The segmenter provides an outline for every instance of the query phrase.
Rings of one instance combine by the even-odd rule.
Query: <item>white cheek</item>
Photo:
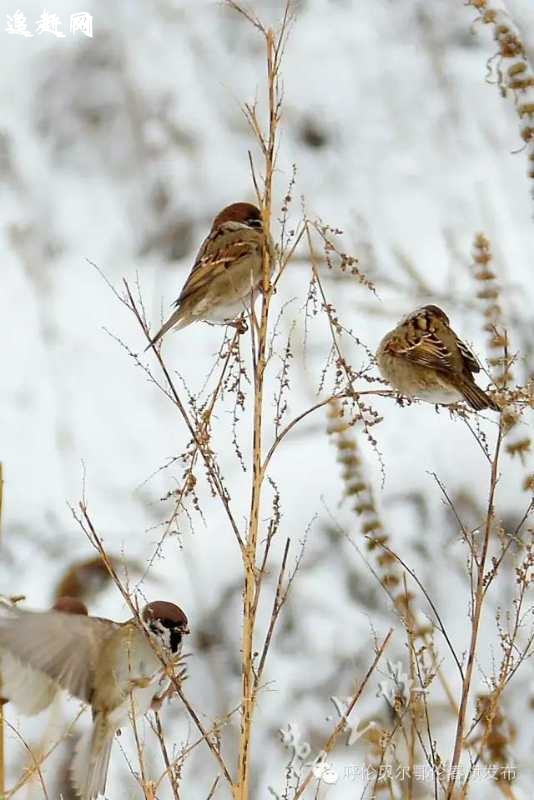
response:
[[[152,635],[157,643],[162,649],[166,650],[170,650],[171,636],[171,631],[163,625],[157,625],[157,631],[152,631]]]

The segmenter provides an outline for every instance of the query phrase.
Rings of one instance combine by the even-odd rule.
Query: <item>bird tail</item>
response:
[[[144,352],[145,352],[152,347],[172,328],[180,329],[189,324],[190,319],[184,317],[181,309],[177,308],[156,334],[150,341]]]
[[[114,733],[114,732],[97,713],[92,729],[82,736],[76,745],[75,754],[71,767],[71,775],[72,781],[80,800],[96,800],[100,795],[104,795]]]
[[[501,410],[494,400],[483,390],[472,381],[465,380],[461,382],[458,387],[465,399],[472,408],[477,411],[487,408],[497,411]]]

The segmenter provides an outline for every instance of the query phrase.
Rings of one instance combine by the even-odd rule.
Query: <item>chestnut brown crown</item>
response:
[[[226,207],[215,217],[212,227],[212,231],[227,222],[238,222],[253,228],[262,228],[261,212],[256,206],[247,202],[237,202]]]
[[[142,613],[143,620],[151,631],[159,637],[163,636],[164,640],[173,653],[177,653],[181,645],[183,635],[189,634],[188,620],[184,612],[175,604],[164,601],[155,601],[148,604],[144,609]]]

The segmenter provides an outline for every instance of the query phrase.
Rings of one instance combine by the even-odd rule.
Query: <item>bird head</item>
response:
[[[257,229],[262,229],[262,223],[261,212],[255,205],[245,202],[238,202],[225,207],[215,218],[212,226],[212,230],[218,228],[226,223],[236,223]]]
[[[143,621],[151,632],[161,641],[163,645],[173,653],[177,652],[181,645],[183,635],[190,634],[187,617],[184,612],[175,604],[163,601],[155,601],[148,604],[144,609],[142,613],[142,617]]]

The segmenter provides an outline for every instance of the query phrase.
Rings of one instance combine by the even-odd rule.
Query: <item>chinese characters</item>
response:
[[[45,9],[36,22],[36,28],[35,35],[40,35],[44,33],[48,33],[58,38],[65,38],[66,34],[60,30],[62,23],[58,15],[50,12]],[[33,37],[35,34],[27,29],[27,20],[23,12],[17,9],[13,15],[7,15],[7,25],[6,32],[11,35],[17,35],[25,37]],[[78,12],[70,16],[70,33],[74,35],[78,31],[90,38],[93,38],[92,16],[86,12]]]

